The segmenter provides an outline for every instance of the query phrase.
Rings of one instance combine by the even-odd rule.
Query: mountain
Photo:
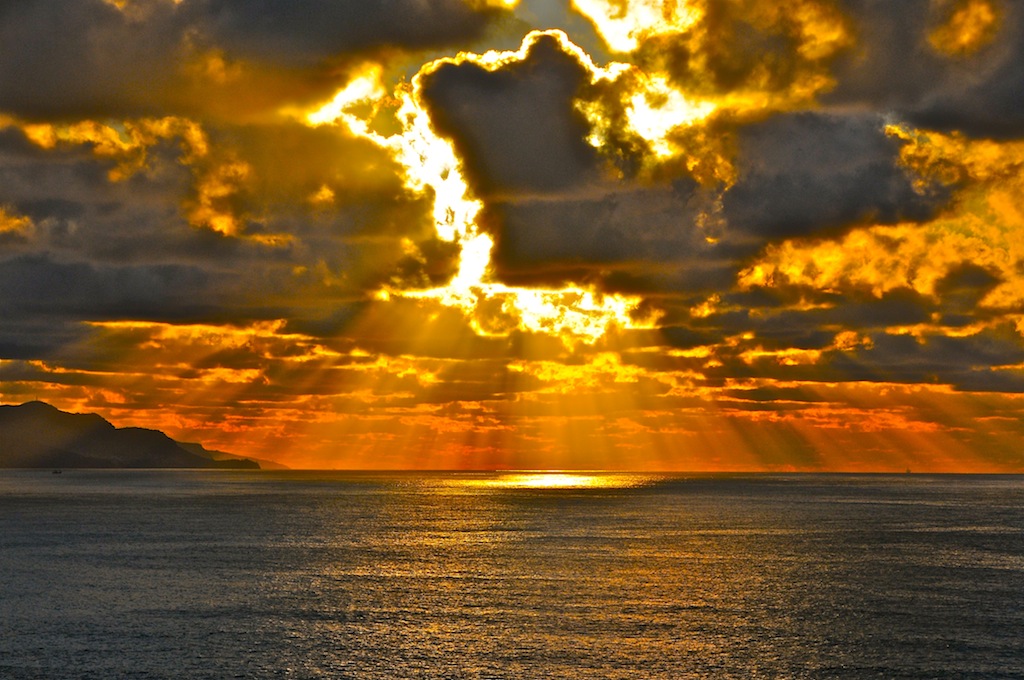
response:
[[[269,470],[288,470],[288,466],[272,461],[258,458],[237,456],[238,455],[222,451],[205,448],[202,444],[198,443],[175,441],[179,446],[187,451],[215,461],[246,460],[256,462],[260,469]]]
[[[17,406],[0,406],[0,468],[29,468],[44,467],[67,468],[210,468],[259,469],[260,465],[252,460],[235,457],[221,459],[212,455],[203,455],[189,448],[196,445],[181,445],[160,431],[140,428],[117,428],[97,414],[79,414],[63,412],[45,402],[33,401]]]

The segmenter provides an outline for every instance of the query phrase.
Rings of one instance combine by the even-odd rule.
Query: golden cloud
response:
[[[1000,27],[1003,12],[995,0],[947,0],[938,4],[941,12],[945,15],[945,21],[936,26],[928,35],[928,42],[936,51],[947,56],[963,58],[971,56],[993,42]]]
[[[0,205],[0,235],[8,234],[25,235],[29,233],[35,226],[32,220],[26,216],[18,215],[8,206]]]
[[[867,226],[855,229],[837,240],[813,241],[791,240],[768,246],[763,257],[743,270],[738,277],[741,288],[794,285],[830,292],[864,288],[877,296],[899,288],[909,288],[927,296],[935,296],[937,283],[965,262],[989,270],[1000,282],[979,302],[982,307],[1011,310],[1024,302],[1024,244],[1019,235],[1024,232],[1024,141],[972,140],[958,134],[947,134],[890,126],[889,133],[904,141],[900,161],[918,177],[919,187],[938,182],[954,191],[952,201],[936,218],[923,224],[905,223],[889,226]]]
[[[777,108],[808,100],[834,83],[827,70],[830,59],[853,44],[852,27],[835,2],[828,0],[790,0],[768,3],[751,0],[679,0],[664,2],[649,0],[575,0],[574,7],[594,23],[596,30],[617,53],[629,53],[647,73],[665,73],[693,95],[724,99],[727,107],[742,110]]]

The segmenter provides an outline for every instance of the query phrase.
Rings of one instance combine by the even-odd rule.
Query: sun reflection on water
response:
[[[613,489],[643,486],[654,481],[654,476],[626,473],[590,472],[535,471],[506,473],[484,478],[464,478],[452,481],[454,485],[475,488],[522,489],[577,489],[594,488]]]

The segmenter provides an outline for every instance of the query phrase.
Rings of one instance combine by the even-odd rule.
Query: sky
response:
[[[310,468],[551,469],[1006,472],[1024,470],[1024,50],[1024,5],[1008,0],[308,0],[17,0],[0,9],[0,403],[44,400],[64,410],[99,413],[117,425],[150,427],[213,448]]]

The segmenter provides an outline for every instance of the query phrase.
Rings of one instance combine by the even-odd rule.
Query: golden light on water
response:
[[[655,476],[626,473],[548,471],[529,471],[500,474],[483,478],[462,478],[450,480],[450,484],[461,487],[476,488],[511,489],[613,489],[638,487],[654,482]]]

